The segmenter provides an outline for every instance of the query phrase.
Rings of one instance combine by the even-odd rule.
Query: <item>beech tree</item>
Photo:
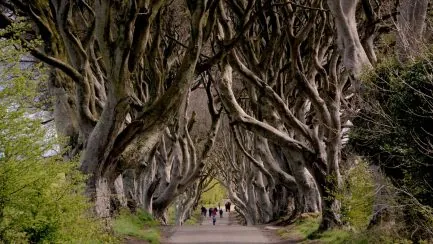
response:
[[[322,210],[322,230],[341,224],[339,211],[340,205],[335,196],[341,191],[341,167],[345,160],[342,156],[342,141],[351,125],[350,119],[356,115],[359,104],[357,97],[362,85],[359,79],[361,73],[368,70],[378,61],[374,48],[374,42],[381,34],[390,32],[390,20],[398,14],[392,1],[376,2],[362,1],[362,12],[356,12],[358,1],[329,1],[326,6],[321,1],[289,3],[284,4],[258,1],[252,2],[236,1],[220,7],[219,37],[224,44],[224,38],[232,39],[241,29],[245,34],[243,39],[222,62],[221,77],[217,83],[219,93],[232,124],[254,133],[259,139],[255,142],[259,153],[253,157],[246,150],[242,150],[246,155],[264,175],[271,176],[265,184],[269,187],[273,179],[290,179],[292,185],[296,186],[293,192],[297,197],[295,210],[302,212],[313,212]],[[245,176],[240,168],[236,178],[241,192],[247,188],[241,186],[253,176],[249,171]],[[266,157],[278,167],[266,166],[267,174],[262,171],[259,162]],[[362,13],[367,17],[363,22],[355,18]],[[416,5],[420,14],[427,5]],[[244,197],[243,201],[246,205],[250,198]],[[238,91],[242,89],[247,91],[240,95]]]
[[[206,193],[212,189],[218,184],[213,177],[218,169],[214,165],[206,164],[205,168],[202,171],[199,179],[194,182],[184,193],[178,196],[174,203],[175,205],[176,219],[175,217],[176,225],[181,225],[187,221],[192,215],[193,211],[197,210],[198,205],[201,199],[202,194]]]
[[[428,2],[427,0],[417,0],[411,1],[405,0],[400,2],[398,8],[399,14],[397,18],[397,37],[396,50],[399,60],[403,62],[409,59],[413,59],[421,51],[425,48],[424,36],[426,25],[426,21]]]
[[[13,37],[9,39],[0,38],[0,178],[0,239],[2,243],[59,242],[84,242],[88,241],[110,243],[115,243],[114,237],[105,232],[103,224],[97,219],[87,215],[91,206],[84,194],[84,188],[85,176],[78,170],[76,161],[62,162],[62,155],[52,155],[58,149],[55,145],[60,140],[47,136],[53,133],[46,126],[46,122],[41,118],[40,103],[44,101],[39,93],[37,88],[42,85],[47,77],[41,64],[32,62],[27,53],[16,38],[28,25],[20,23],[0,31],[0,35],[6,34]]]
[[[2,18],[10,22],[16,21],[16,16],[23,16],[34,25],[35,29],[22,37],[22,42],[26,43],[31,36],[40,35],[44,42],[43,49],[32,49],[31,54],[55,68],[51,74],[52,92],[56,99],[55,108],[56,123],[59,132],[71,138],[72,155],[81,150],[81,169],[91,175],[87,187],[87,193],[96,203],[96,212],[101,216],[109,216],[110,202],[110,192],[114,192],[114,182],[125,169],[138,168],[143,161],[147,161],[151,151],[154,149],[168,124],[179,115],[180,108],[185,106],[187,93],[194,80],[194,71],[203,45],[209,37],[213,25],[212,14],[215,8],[216,1],[194,1],[178,2],[170,4],[165,1],[43,1],[2,1]],[[184,18],[183,33],[187,48],[180,47],[176,48],[175,42],[168,38],[172,22],[166,19],[165,11],[177,12],[179,20]]]
[[[293,206],[288,206],[289,201],[293,202],[293,193],[296,189],[293,177],[279,169],[284,179],[277,177],[273,177],[271,172],[275,172],[278,167],[270,152],[262,151],[268,147],[263,147],[264,139],[260,137],[255,138],[253,133],[244,131],[241,132],[239,128],[232,127],[228,134],[222,132],[224,144],[222,152],[224,159],[220,161],[220,168],[231,169],[231,170],[220,171],[219,178],[222,183],[227,189],[230,198],[236,207],[235,209],[243,218],[245,224],[250,225],[268,222],[279,218],[288,214],[292,214]]]
[[[355,75],[359,75],[365,68],[370,66],[371,62],[368,58],[360,39],[357,28],[356,11],[359,0],[351,0],[347,1],[343,0],[328,0],[327,3],[332,15],[334,16],[335,26],[337,33],[337,43],[341,53],[344,65],[348,69]],[[368,0],[363,2],[369,2]]]
[[[154,195],[153,208],[157,216],[162,216],[164,212],[176,197],[184,193],[193,196],[197,195],[199,185],[194,182],[199,179],[205,166],[205,162],[213,146],[220,124],[220,113],[215,108],[215,104],[210,96],[209,109],[211,115],[212,123],[205,141],[199,147],[197,140],[193,140],[189,132],[192,128],[194,123],[194,117],[188,118],[185,110],[186,122],[183,127],[178,126],[178,131],[166,133],[166,135],[171,142],[171,146],[166,145],[169,143],[162,143],[158,153],[157,159],[159,167],[164,167],[159,171],[161,180],[158,191]],[[189,207],[183,210],[189,210]],[[188,204],[193,204],[193,201]]]
[[[392,31],[392,20],[398,20],[398,48],[403,50],[422,38],[423,27],[415,29],[409,27],[424,23],[428,1],[420,0],[411,5],[406,0],[397,5],[394,1],[344,0],[312,1],[236,0],[230,1],[208,0],[165,1],[127,0],[79,0],[40,0],[36,1],[0,0],[2,26],[6,26],[22,17],[34,27],[19,37],[35,57],[50,65],[50,91],[54,99],[54,119],[58,133],[69,137],[67,159],[80,154],[81,170],[90,175],[87,185],[87,193],[96,204],[96,214],[107,218],[120,205],[145,209],[163,220],[167,207],[174,202],[181,203],[177,223],[183,222],[203,189],[203,176],[206,163],[216,140],[223,141],[216,150],[224,152],[222,160],[211,164],[234,169],[219,175],[219,179],[227,188],[230,196],[247,224],[263,223],[287,214],[297,215],[307,212],[322,213],[322,230],[341,225],[340,204],[336,196],[342,190],[341,167],[344,163],[343,141],[359,108],[358,92],[362,91],[361,74],[379,62],[374,43],[381,34]],[[211,124],[201,141],[190,134],[195,122],[194,113],[187,112],[190,91],[198,88],[206,90]],[[224,138],[217,137],[223,109],[231,125],[224,125]],[[45,43],[41,49],[34,48],[30,41],[39,35]]]
[[[247,25],[248,30],[240,44],[236,46],[222,62],[221,69],[221,77],[217,82],[218,91],[232,124],[252,132],[259,137],[263,137],[258,144],[276,167],[267,168],[272,177],[289,181],[295,186],[297,208],[298,212],[315,212],[322,211],[322,220],[321,229],[327,229],[342,223],[339,217],[339,203],[335,196],[341,187],[341,173],[343,128],[350,124],[349,120],[354,113],[354,94],[359,88],[358,76],[365,67],[372,67],[360,40],[356,26],[355,12],[358,1],[329,1],[327,6],[321,1],[307,1],[300,3],[288,3],[282,4],[271,1],[235,1],[226,5],[220,4],[219,37],[224,44],[224,39],[230,39]],[[242,107],[232,88],[242,86],[248,93],[249,108]]]

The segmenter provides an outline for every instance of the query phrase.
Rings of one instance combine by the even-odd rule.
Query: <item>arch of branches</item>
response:
[[[296,215],[306,212],[322,212],[322,229],[340,225],[338,201],[335,196],[341,186],[341,167],[345,160],[342,140],[358,107],[356,95],[362,85],[358,79],[361,72],[376,63],[375,42],[382,34],[390,33],[397,9],[393,1],[345,0],[282,1],[278,0],[172,0],[39,0],[33,1],[1,0],[0,28],[26,21],[30,25],[26,33],[1,38],[19,38],[33,56],[50,66],[49,87],[57,133],[68,138],[66,159],[79,155],[82,171],[90,175],[86,192],[95,204],[95,212],[102,217],[109,217],[118,207],[141,208],[163,219],[169,205],[177,200],[179,206],[178,223],[189,217],[191,210],[197,206],[201,193],[208,188],[212,178],[217,178],[228,190],[229,197],[247,224],[265,223],[284,215]],[[422,20],[401,19],[399,23],[417,26]],[[35,48],[30,42],[39,37],[44,44]],[[405,8],[409,14],[420,10]]]

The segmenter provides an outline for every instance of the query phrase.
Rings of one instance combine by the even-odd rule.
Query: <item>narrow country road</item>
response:
[[[162,242],[166,244],[189,243],[189,244],[198,243],[241,243],[245,244],[250,243],[273,243],[273,241],[266,237],[259,228],[251,226],[244,226],[237,224],[233,216],[225,212],[223,218],[218,217],[215,227],[212,223],[211,218],[207,217],[203,219],[201,225],[193,226],[184,226],[178,227],[170,237]]]

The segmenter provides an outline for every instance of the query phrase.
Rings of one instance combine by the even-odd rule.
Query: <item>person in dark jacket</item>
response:
[[[214,208],[212,211],[212,220],[214,226],[216,223],[217,209],[218,208]]]
[[[226,212],[230,212],[231,204],[230,202],[227,202],[225,205]]]
[[[201,208],[201,213],[205,218],[206,216],[207,210],[203,205]]]

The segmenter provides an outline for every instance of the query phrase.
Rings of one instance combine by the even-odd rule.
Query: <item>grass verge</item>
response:
[[[318,228],[320,223],[320,219],[306,215],[303,215],[294,223],[284,228],[279,229],[276,233],[284,239],[299,240],[307,240],[308,236],[312,235]]]
[[[132,214],[125,210],[120,212],[113,222],[113,229],[116,235],[123,237],[134,237],[143,240],[145,240],[152,244],[156,244],[160,243],[160,233],[158,229],[158,222],[153,219],[151,215],[143,211],[139,210],[136,214]]]
[[[357,231],[357,232],[343,228],[341,229],[335,229],[319,233],[317,231],[320,224],[320,218],[308,215],[304,215],[293,224],[281,229],[277,230],[277,234],[281,236],[284,239],[304,243],[324,243],[341,244],[345,243],[356,244],[385,243],[383,244],[410,244],[412,242],[401,237],[396,233],[388,229],[374,228],[369,230]],[[419,243],[431,243],[426,241]]]
[[[312,215],[305,214],[298,219],[295,223],[285,228],[279,229],[276,233],[282,237],[282,238],[300,241],[304,243],[312,243],[310,242],[319,243],[333,243],[337,244],[342,243],[346,243],[352,235],[351,232],[345,230],[339,229],[332,230],[321,233],[317,233],[320,223],[320,219],[316,214]]]

